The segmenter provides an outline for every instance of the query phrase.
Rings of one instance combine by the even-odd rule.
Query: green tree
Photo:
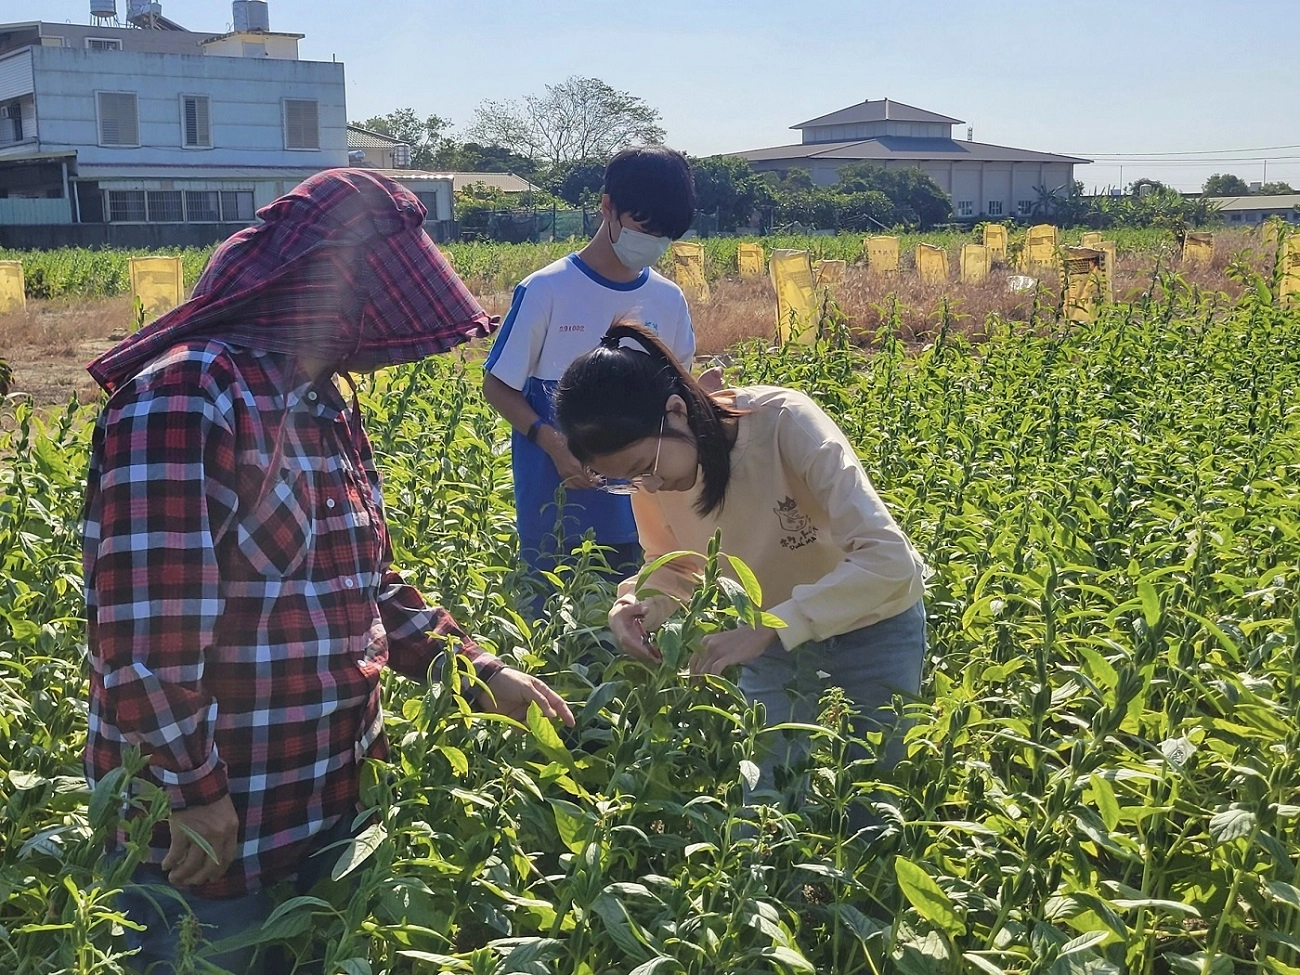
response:
[[[711,156],[691,160],[698,209],[718,215],[720,229],[730,230],[750,224],[754,212],[772,206],[775,201],[775,194],[770,184],[754,171],[747,160],[732,156]]]
[[[458,172],[510,172],[534,182],[539,179],[539,168],[536,161],[499,146],[487,146],[473,142],[459,143],[447,138],[434,158],[434,169]]]
[[[665,133],[659,124],[660,113],[639,97],[615,89],[599,79],[574,75],[555,85],[547,85],[542,95],[528,95],[522,100],[484,101],[475,109],[475,119],[467,134],[477,142],[504,147],[553,169],[564,163],[590,159],[604,159],[623,147],[639,144],[659,144]]]
[[[363,122],[354,122],[350,124],[400,140],[411,147],[411,166],[418,169],[427,169],[433,167],[437,155],[446,140],[444,133],[450,124],[448,120],[432,114],[421,120],[413,108],[401,108],[382,116],[375,116]]]
[[[1215,173],[1205,181],[1202,191],[1203,195],[1211,197],[1244,196],[1250,193],[1249,187],[1245,181],[1233,174],[1221,174]]]
[[[1298,192],[1289,184],[1282,181],[1264,182],[1258,192],[1259,195],[1290,195]]]
[[[589,159],[563,163],[547,173],[547,185],[549,190],[572,206],[598,206],[603,186],[606,164],[604,160]]]

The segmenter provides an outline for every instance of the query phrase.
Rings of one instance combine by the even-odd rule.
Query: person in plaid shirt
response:
[[[489,333],[494,326],[423,230],[425,208],[410,192],[374,173],[352,169],[319,173],[259,212],[262,223],[238,233],[216,249],[190,300],[106,353],[87,368],[110,395],[94,429],[85,511],[84,552],[90,669],[89,734],[84,758],[91,787],[122,763],[123,749],[137,746],[148,761],[145,773],[171,797],[170,823],[161,823],[136,881],[171,882],[214,940],[259,923],[273,907],[267,886],[297,876],[309,854],[331,838],[346,837],[358,810],[359,762],[386,755],[378,677],[384,665],[421,681],[450,647],[470,660],[478,680],[466,689],[483,709],[523,717],[530,703],[572,725],[570,709],[544,682],[509,667],[477,646],[444,610],[432,607],[392,569],[378,474],[356,403],[341,396],[333,376],[417,360]],[[175,936],[138,900],[124,902],[152,922],[136,963],[169,962]],[[247,970],[248,955],[214,959],[230,969]],[[189,827],[218,855],[212,858],[175,823]]]

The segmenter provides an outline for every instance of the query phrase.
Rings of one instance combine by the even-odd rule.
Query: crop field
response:
[[[1300,355],[1300,309],[1283,307],[1268,271],[1238,266],[1230,289],[1203,288],[1163,269],[1089,325],[989,313],[973,327],[942,308],[919,337],[897,302],[882,302],[867,342],[831,307],[817,345],[772,349],[757,339],[729,347],[727,380],[804,388],[844,427],[885,500],[928,562],[929,651],[921,700],[898,703],[911,719],[905,760],[889,773],[846,758],[844,699],[827,696],[801,802],[746,790],[757,757],[779,737],[724,679],[694,685],[670,662],[656,671],[612,655],[601,637],[609,595],[588,571],[599,552],[579,551],[543,623],[533,628],[518,615],[508,431],[482,399],[473,350],[366,379],[360,398],[383,471],[397,566],[497,651],[545,677],[575,706],[576,730],[557,729],[535,714],[525,726],[473,713],[454,692],[455,674],[433,674],[427,687],[388,675],[386,709],[392,761],[366,767],[364,793],[376,820],[339,860],[340,880],[283,903],[261,934],[303,961],[324,957],[327,972],[607,975],[740,975],[744,973],[1118,975],[1300,974]],[[127,794],[125,777],[88,794],[79,763],[87,722],[79,516],[93,405],[38,410],[12,396],[0,417],[0,967],[14,973],[129,971],[112,895],[133,864],[100,856]],[[745,608],[735,584],[710,575],[668,638],[683,654]],[[877,824],[865,836],[848,833],[847,809],[866,802]],[[162,811],[143,796],[135,836]]]

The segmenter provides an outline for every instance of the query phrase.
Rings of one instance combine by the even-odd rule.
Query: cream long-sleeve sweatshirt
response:
[[[722,552],[740,558],[754,573],[762,586],[764,608],[787,624],[776,632],[788,651],[809,640],[822,640],[890,618],[913,606],[923,595],[923,563],[877,494],[851,445],[836,424],[804,393],[779,387],[753,386],[718,393],[742,412],[731,456],[731,477],[722,508],[703,518],[694,509],[701,482],[688,492],[641,492],[633,496],[633,507],[646,563],[672,551],[705,552],[715,530],[720,528]],[[690,593],[703,566],[699,559],[678,559],[649,579],[650,586],[685,599]],[[634,580],[627,580],[620,589],[629,592]]]

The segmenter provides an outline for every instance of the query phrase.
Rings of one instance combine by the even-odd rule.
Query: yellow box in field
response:
[[[159,256],[129,258],[129,273],[132,297],[139,300],[144,308],[146,322],[157,318],[174,308],[185,300],[181,259],[177,257]]]
[[[922,283],[929,285],[942,284],[947,282],[949,275],[949,264],[947,251],[943,248],[921,242],[916,248],[915,257],[917,272]]]
[[[1062,264],[1066,285],[1064,316],[1074,321],[1091,321],[1095,318],[1097,307],[1105,298],[1106,276],[1104,270],[1105,252],[1099,249],[1076,247],[1065,247],[1062,252]]]
[[[742,242],[737,245],[737,269],[740,277],[745,278],[761,276],[764,272],[764,253],[760,244],[749,242]]]
[[[990,269],[991,258],[989,248],[985,245],[967,243],[962,246],[960,253],[960,279],[963,284],[976,284],[985,281]]]
[[[1181,263],[1185,265],[1203,265],[1207,266],[1212,262],[1214,254],[1214,234],[1206,232],[1186,232],[1183,239]]]
[[[864,244],[869,271],[875,272],[897,273],[899,269],[899,238],[891,236],[879,236],[868,238]]]
[[[782,343],[793,337],[810,342],[814,340],[820,311],[816,288],[807,251],[780,249],[773,251],[769,259],[769,271],[777,299],[777,332]]]
[[[0,261],[0,313],[20,312],[25,310],[25,284],[23,267],[21,261]]]
[[[988,250],[990,264],[994,262],[1005,263],[1007,252],[1007,228],[999,224],[986,224],[983,229],[983,246]]]
[[[698,301],[707,301],[710,294],[704,267],[704,246],[700,241],[674,241],[671,246],[671,252],[674,280],[688,297]]]
[[[1056,226],[1043,224],[1029,227],[1021,257],[1021,270],[1028,271],[1041,270],[1055,266],[1057,262],[1058,234]]]

